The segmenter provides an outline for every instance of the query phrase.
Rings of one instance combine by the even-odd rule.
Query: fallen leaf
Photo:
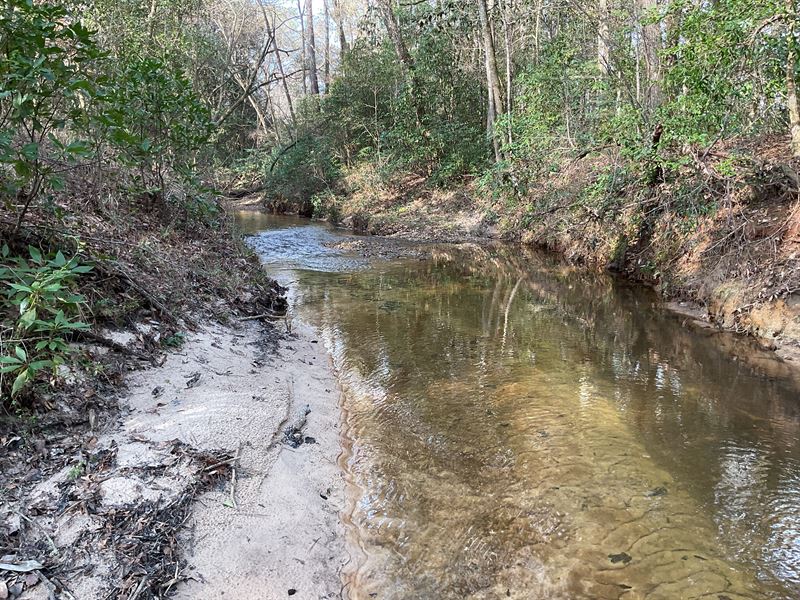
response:
[[[186,384],[186,388],[192,388],[196,386],[201,379],[202,373],[200,372],[196,372],[187,379]]]
[[[610,562],[614,564],[620,563],[627,564],[631,562],[632,558],[630,555],[624,552],[617,554],[612,554],[608,555]]]

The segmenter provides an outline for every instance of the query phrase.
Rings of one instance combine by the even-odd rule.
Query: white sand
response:
[[[226,448],[240,455],[236,471],[235,508],[231,506],[230,490],[209,492],[198,499],[188,526],[194,531],[185,539],[193,580],[179,586],[176,598],[189,599],[223,597],[241,600],[263,600],[289,597],[289,590],[296,590],[295,598],[339,598],[342,586],[339,573],[347,558],[339,514],[343,506],[344,481],[336,462],[339,451],[339,391],[322,343],[313,343],[314,330],[295,321],[294,339],[281,343],[277,355],[264,354],[259,364],[259,350],[251,345],[257,334],[255,326],[238,333],[218,328],[192,338],[180,354],[171,355],[164,367],[134,377],[130,402],[135,411],[125,424],[126,431],[154,441],[179,439],[199,448]],[[303,434],[317,441],[295,449],[285,444],[283,430],[302,416],[307,405],[310,409]],[[202,375],[195,386],[187,389],[186,381],[199,371]],[[155,399],[151,390],[160,386],[165,391]]]
[[[98,486],[102,507],[129,507],[149,500],[157,503],[179,497],[192,483],[191,459],[169,453],[175,439],[199,449],[225,449],[239,457],[235,464],[235,484],[199,495],[185,524],[179,550],[190,563],[174,590],[176,598],[250,600],[339,598],[343,594],[340,573],[348,558],[340,514],[344,506],[344,477],[336,462],[340,452],[340,417],[339,392],[326,351],[311,327],[295,321],[293,335],[280,343],[277,353],[259,344],[262,327],[251,322],[236,328],[214,326],[190,336],[182,349],[169,355],[163,366],[132,374],[128,382],[129,393],[122,403],[123,417],[97,438],[96,449],[114,448],[116,460],[100,481],[77,479],[78,486]],[[96,547],[75,552],[75,573],[64,581],[73,597],[82,600],[113,598],[115,575],[120,567],[112,549]],[[37,519],[37,528],[51,533],[63,556],[80,536],[100,527],[84,512],[73,512],[54,519]],[[39,498],[52,504],[61,484],[69,479],[68,468],[32,489],[30,505]],[[316,440],[294,448],[284,443],[284,429],[307,412],[303,434]],[[41,584],[24,593],[25,600],[48,597]]]

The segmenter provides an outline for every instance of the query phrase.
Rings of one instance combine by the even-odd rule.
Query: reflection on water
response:
[[[296,303],[302,312],[321,326],[344,389],[350,447],[347,464],[352,484],[352,526],[361,551],[348,578],[352,598],[728,598],[795,598],[800,596],[800,407],[795,386],[783,380],[762,377],[718,348],[721,338],[693,333],[656,308],[649,294],[615,284],[607,277],[583,273],[518,248],[443,248],[427,261],[383,263],[353,272],[297,271]],[[301,248],[293,264],[304,266]]]

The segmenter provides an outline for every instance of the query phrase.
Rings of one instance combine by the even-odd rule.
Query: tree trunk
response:
[[[420,86],[415,68],[415,62],[408,49],[399,21],[392,5],[393,0],[377,0],[377,5],[389,37],[393,44],[397,57],[407,68],[410,74],[410,87],[409,94],[414,107],[418,127],[423,128],[423,118],[427,108],[419,100],[417,92]],[[423,131],[423,136],[428,135],[427,131]]]
[[[305,0],[305,22],[306,32],[305,37],[307,46],[306,53],[307,62],[306,67],[309,84],[309,93],[318,96],[320,91],[319,86],[317,70],[313,9],[313,0]]]
[[[306,31],[303,7],[301,0],[297,0],[297,5],[300,22],[301,44],[301,61],[304,71],[307,67],[307,50]],[[303,84],[303,94],[304,96],[308,94],[308,79],[306,73],[304,72],[302,80]]]
[[[663,59],[663,66],[665,73],[678,66],[679,54],[679,47],[681,40],[682,16],[680,12],[671,12],[667,17],[665,21],[665,42],[667,51]],[[665,100],[674,98],[677,94],[677,90],[673,88],[668,88],[663,91]],[[754,86],[754,90],[759,88]]]
[[[393,44],[399,60],[410,69],[414,70],[414,63],[404,39],[397,17],[392,6],[391,0],[378,0],[378,4],[384,25]]]
[[[263,136],[266,137],[269,129],[267,119],[266,119],[262,109],[257,100],[253,94],[249,94],[247,98],[248,101],[255,113]],[[241,76],[234,75],[235,80],[243,90],[243,92],[247,92],[247,82],[240,77]],[[267,94],[269,93],[269,89],[267,87]]]
[[[228,107],[222,115],[218,116],[213,120],[218,127],[229,118],[239,106],[249,99],[250,96],[260,87],[257,83],[258,74],[270,51],[274,37],[270,36],[273,39],[265,39],[262,47],[258,55],[246,82],[240,85],[243,87],[242,95]],[[269,31],[265,32],[269,37]]]
[[[268,88],[266,97],[271,119],[273,125],[273,129],[278,146],[282,145],[282,141],[274,104],[269,88]]]
[[[497,116],[501,114],[504,104],[501,90],[493,36],[488,16],[486,0],[478,0],[478,6],[484,51],[488,93],[487,114],[487,133],[492,139],[495,152],[495,157],[498,162],[501,158],[498,140],[495,131]]]
[[[330,60],[330,14],[328,0],[323,0],[324,14],[324,30],[325,36],[324,59],[324,77],[325,91],[327,93],[330,82],[331,61]]]
[[[792,153],[796,157],[800,157],[800,107],[798,103],[796,80],[797,58],[797,50],[796,29],[797,13],[795,4],[796,0],[786,0],[787,18],[787,57],[786,74],[787,102],[790,122],[791,144]]]
[[[275,16],[273,12],[273,22],[271,24],[264,8],[264,17],[266,25],[271,31],[273,46],[273,50],[275,54],[276,62],[279,72],[288,108],[293,125],[296,126],[296,117],[292,99],[283,65],[280,49],[277,42],[277,32],[275,24]]]
[[[513,142],[513,138],[511,118],[513,113],[513,97],[512,93],[513,73],[513,51],[512,30],[513,16],[511,13],[511,4],[510,0],[505,0],[503,4],[503,25],[505,49],[505,70],[506,102],[505,109],[509,123],[507,140],[510,146]]]
[[[349,49],[349,47],[345,30],[345,22],[341,1],[343,0],[334,0],[334,12],[335,14],[334,19],[337,25],[340,49],[340,63]]]
[[[495,134],[495,123],[497,114],[494,97],[491,90],[487,90],[487,117],[486,121],[487,125],[487,137],[491,138],[496,162],[499,162],[502,158],[498,138]]]
[[[536,7],[536,14],[534,32],[534,64],[538,65],[540,58],[540,44],[541,26],[542,8],[543,0],[537,0]]]
[[[646,84],[643,97],[643,106],[650,117],[661,102],[661,76],[660,51],[662,47],[660,27],[658,23],[651,23],[641,26],[640,51],[643,59],[644,73]],[[657,0],[638,0],[640,11],[638,17],[640,22],[648,16],[657,5]]]
[[[609,72],[609,25],[608,21],[609,17],[608,4],[608,0],[598,0],[598,17],[597,40],[597,53],[598,67],[600,72],[603,76],[607,76]]]

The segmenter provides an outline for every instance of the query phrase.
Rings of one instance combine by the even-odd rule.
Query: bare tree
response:
[[[800,157],[800,108],[798,101],[796,81],[797,59],[797,39],[796,35],[797,13],[796,0],[786,0],[785,4],[787,27],[787,54],[786,75],[787,103],[790,123],[791,145],[792,154],[796,157]]]
[[[306,70],[309,83],[309,92],[313,95],[319,95],[320,91],[318,78],[316,58],[316,50],[314,24],[313,9],[313,0],[305,0],[305,21],[306,61]]]
[[[296,117],[292,97],[289,89],[287,76],[285,71],[281,54],[282,52],[278,45],[277,38],[277,31],[275,23],[276,17],[273,11],[272,24],[267,16],[266,9],[262,6],[262,10],[266,25],[270,30],[276,63],[290,116],[293,125],[296,126]]]
[[[227,50],[226,62],[230,78],[241,88],[241,94],[225,106],[220,100],[217,106],[217,113],[214,118],[216,124],[221,125],[246,102],[251,105],[263,130],[267,129],[267,121],[261,107],[253,96],[262,88],[270,83],[259,80],[259,75],[274,42],[269,28],[246,28],[245,24],[252,18],[252,5],[235,2],[230,2],[220,7],[217,19],[217,27],[226,42]],[[223,99],[222,92],[223,86],[220,86],[220,98]]]
[[[492,138],[496,160],[501,160],[499,141],[495,132],[497,117],[502,114],[504,105],[495,50],[493,34],[489,20],[486,0],[477,0],[484,54],[488,93],[487,114],[487,134]]]

